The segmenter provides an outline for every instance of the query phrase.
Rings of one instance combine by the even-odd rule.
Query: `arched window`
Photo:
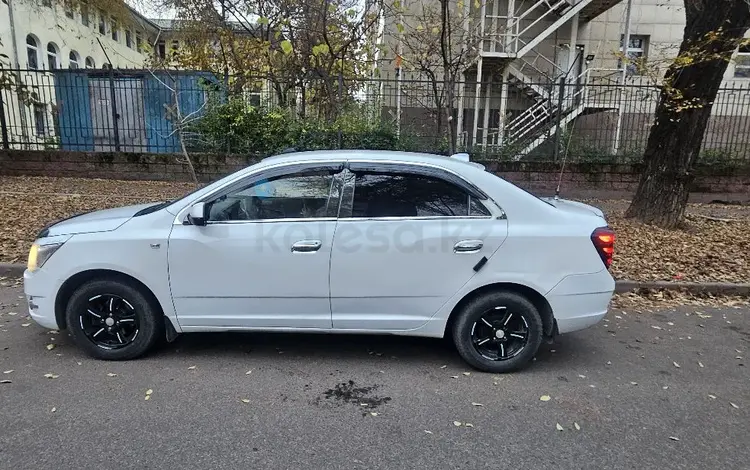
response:
[[[80,68],[80,58],[77,52],[75,51],[70,51],[69,56],[69,68],[72,69],[76,69]]]
[[[85,60],[85,67],[88,69],[92,69],[96,68],[96,65],[94,59],[91,57],[87,57]]]
[[[26,38],[27,50],[27,65],[29,69],[38,69],[39,65],[39,53],[38,55],[39,44],[37,40],[33,35],[29,34]]]
[[[59,66],[59,49],[53,42],[49,42],[47,46],[47,52],[48,66],[49,70],[56,70]]]

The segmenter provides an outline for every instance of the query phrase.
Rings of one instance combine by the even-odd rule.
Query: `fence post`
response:
[[[110,63],[109,70],[109,79],[111,98],[112,119],[115,149],[116,153],[120,151],[120,140],[118,124],[119,115],[117,111],[116,95],[115,90],[114,75],[114,71]]]
[[[558,103],[556,112],[555,123],[556,128],[555,135],[555,142],[553,152],[553,161],[557,162],[559,159],[560,151],[561,131],[562,109],[564,102],[564,98],[566,83],[566,76],[560,78],[559,82],[558,97]]]
[[[4,106],[3,93],[2,89],[0,89],[0,127],[2,142],[2,149],[9,149],[9,141],[7,125]]]
[[[336,109],[336,120],[340,117],[341,110],[343,97],[343,77],[342,72],[339,72],[338,79],[338,93]],[[337,142],[339,150],[343,147],[343,137],[341,127],[339,122],[338,129]]]

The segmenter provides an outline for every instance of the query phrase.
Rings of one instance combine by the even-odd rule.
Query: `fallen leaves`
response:
[[[54,407],[49,411],[52,413],[54,413],[58,410],[56,409],[58,408]]]
[[[43,377],[50,379],[56,379],[60,376],[51,373],[47,373],[43,375],[45,376]]]
[[[246,398],[243,398],[242,397],[241,402],[245,404],[249,404],[250,402],[250,400]]]
[[[147,390],[146,390],[144,399],[146,400],[150,400],[153,393],[153,389],[149,389]]]
[[[562,425],[560,423],[556,423],[556,429],[559,431],[564,431],[564,429]]]
[[[14,372],[14,370],[12,369],[4,371],[3,370],[3,374],[9,374]]]
[[[484,405],[482,403],[472,402],[472,406],[479,407],[483,407]]]
[[[548,395],[543,395],[540,397],[540,401],[545,402],[550,401],[551,397]]]
[[[730,404],[733,408],[738,409],[739,409],[739,406],[736,404],[732,402],[730,402]]]
[[[673,361],[673,366],[676,368],[681,368],[681,367],[678,363]]]
[[[680,441],[680,439],[679,438],[674,436],[670,436],[669,439],[675,441]]]
[[[252,372],[252,370],[248,370],[245,374],[246,375],[250,375]]]
[[[453,421],[453,425],[457,427],[461,426],[463,424],[459,421]]]
[[[574,428],[578,431],[582,430],[581,429],[580,425],[576,422],[574,422]]]
[[[119,375],[115,373],[110,373],[112,372],[106,374],[108,375],[106,376],[111,377],[116,377]]]
[[[56,345],[54,344],[47,344],[46,347],[46,349],[51,351],[51,350],[55,349]]]
[[[195,370],[196,368],[196,367],[194,364],[193,366],[189,366],[188,369],[189,370]]]

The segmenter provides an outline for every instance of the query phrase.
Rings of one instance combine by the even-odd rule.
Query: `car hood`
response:
[[[559,199],[552,197],[542,198],[542,199],[562,211],[574,214],[589,215],[594,215],[604,219],[604,215],[602,211],[594,206],[571,200]]]
[[[148,203],[85,213],[56,222],[42,230],[39,235],[39,238],[61,235],[71,235],[85,233],[103,232],[115,230],[135,215],[138,211],[154,205],[154,203]]]

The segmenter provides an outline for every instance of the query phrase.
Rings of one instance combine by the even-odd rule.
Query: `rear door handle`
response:
[[[322,244],[321,240],[302,240],[297,242],[292,245],[291,250],[293,252],[307,253],[316,252],[321,248]]]
[[[482,249],[483,245],[483,240],[463,240],[458,242],[454,246],[454,253],[465,253],[469,254],[478,252]]]

